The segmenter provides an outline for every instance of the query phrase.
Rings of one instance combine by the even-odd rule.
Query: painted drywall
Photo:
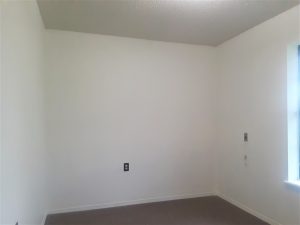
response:
[[[50,182],[52,185],[51,210],[69,209],[83,209],[123,203],[139,202],[170,198],[194,196],[213,192],[213,177],[210,173],[213,169],[213,148],[215,92],[214,83],[215,53],[213,48],[189,45],[159,42],[79,33],[56,31],[49,30],[47,34],[46,46],[47,50],[47,129],[49,159],[51,163],[52,174]],[[123,162],[130,162],[130,172],[123,172]]]
[[[47,192],[45,192],[45,177],[46,171],[45,164],[46,160],[45,156],[44,127],[43,68],[44,61],[43,54],[43,49],[44,29],[37,5],[35,1],[1,1],[1,66],[1,219],[0,224],[15,224],[18,220],[20,225],[25,224],[41,224],[47,208]]]
[[[282,224],[289,225],[300,224],[300,204],[299,193],[283,183],[287,178],[288,173],[287,126],[287,50],[289,45],[299,43],[299,7],[296,7],[248,31],[218,47],[219,64],[218,83],[219,108],[218,121],[219,142],[218,147],[218,191],[228,198],[248,207]],[[243,143],[243,132],[249,132],[249,143]],[[244,161],[244,154],[248,155],[248,160]]]

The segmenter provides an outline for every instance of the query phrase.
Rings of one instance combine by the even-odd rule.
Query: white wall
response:
[[[223,44],[218,48],[219,62],[219,93],[220,103],[218,120],[220,141],[219,145],[218,176],[218,191],[225,196],[283,224],[295,225],[300,223],[299,217],[300,209],[299,192],[290,188],[284,184],[288,174],[287,165],[287,61],[287,49],[289,45],[299,42],[299,7],[290,10],[258,26]],[[250,133],[248,145],[243,143],[243,131]],[[248,154],[248,161],[246,166],[243,159],[244,154]]]
[[[214,130],[215,79],[214,74],[215,63],[214,48],[189,45],[148,41],[78,33],[55,31],[47,31],[47,105],[48,143],[52,172],[52,209],[84,209],[124,202],[194,196],[213,192],[213,150],[212,141]],[[130,162],[131,170],[128,174],[122,171],[124,162]]]
[[[1,54],[1,138],[1,224],[15,224],[18,220],[20,225],[25,224],[41,224],[45,212],[47,207],[47,192],[45,192],[45,160],[43,102],[43,46],[44,30],[36,2],[32,1],[3,1],[1,7],[2,12],[1,21],[1,40],[2,38]]]

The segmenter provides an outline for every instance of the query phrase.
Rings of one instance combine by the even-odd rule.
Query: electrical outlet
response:
[[[245,132],[244,135],[244,142],[248,142],[248,133]]]
[[[129,163],[124,163],[124,172],[128,172],[129,170]]]

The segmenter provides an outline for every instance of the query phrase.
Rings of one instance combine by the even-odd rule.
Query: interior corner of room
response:
[[[60,224],[137,225],[226,225],[263,225],[300,225],[300,149],[299,144],[300,86],[300,8],[298,0],[259,1],[243,0],[157,0],[76,1],[40,0],[0,0],[0,144],[1,150],[0,225],[56,225]]]

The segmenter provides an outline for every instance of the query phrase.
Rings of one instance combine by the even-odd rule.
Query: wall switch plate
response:
[[[245,132],[244,135],[244,142],[248,142],[248,133]]]
[[[128,172],[129,170],[129,163],[124,163],[124,172]]]

